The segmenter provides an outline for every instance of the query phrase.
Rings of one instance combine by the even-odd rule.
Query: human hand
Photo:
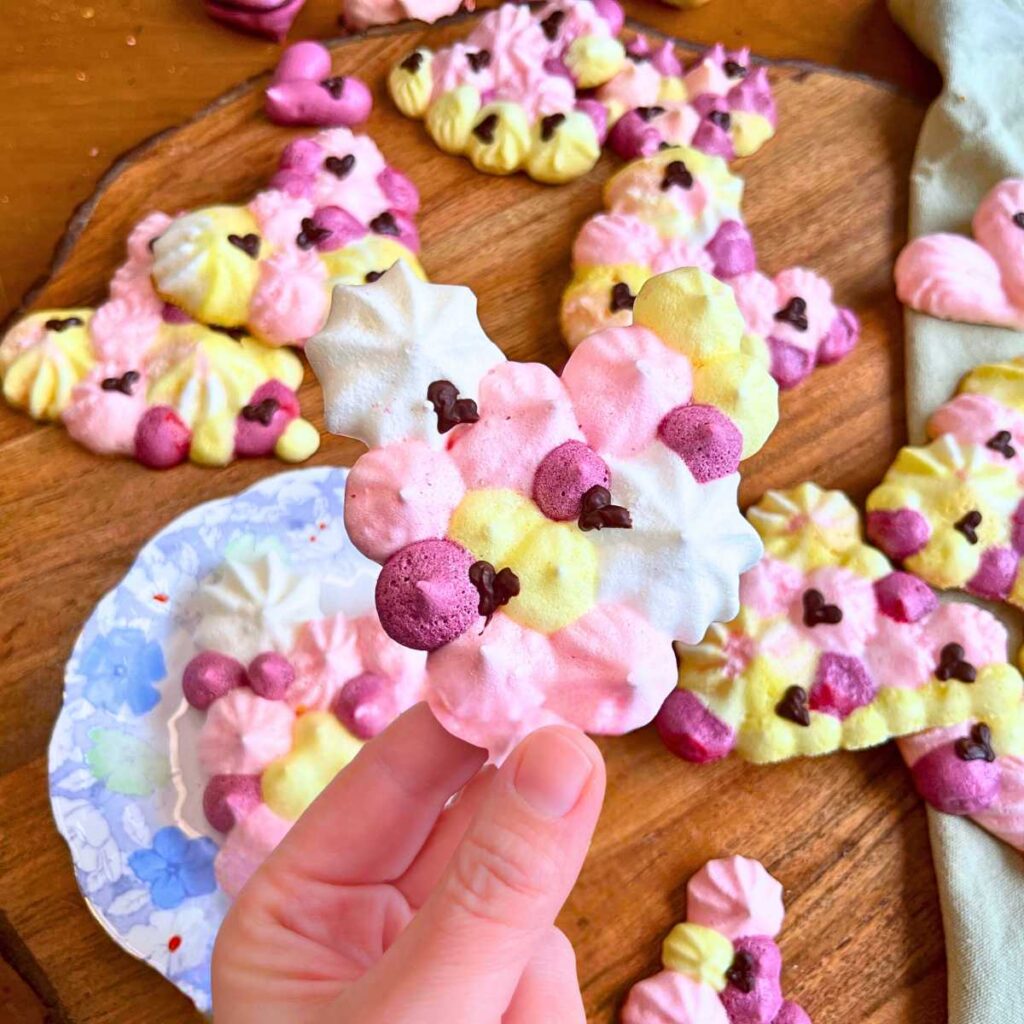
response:
[[[583,1024],[585,1019],[572,946],[553,923],[578,876],[601,808],[605,782],[604,765],[596,746],[583,734],[562,726],[543,729],[525,739],[500,769],[483,768],[486,753],[446,734],[425,705],[416,706],[369,744],[312,805],[240,893],[220,929],[213,956],[213,1001],[217,1024],[439,1024]]]

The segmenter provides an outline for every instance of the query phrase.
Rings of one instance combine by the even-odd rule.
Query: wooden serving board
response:
[[[602,744],[609,764],[609,795],[592,853],[561,922],[575,944],[590,1022],[609,1024],[630,984],[657,969],[663,933],[683,916],[685,881],[707,858],[737,852],[760,858],[787,887],[788,922],[782,936],[787,993],[802,1002],[818,1024],[937,1024],[946,1020],[942,929],[924,813],[894,748],[755,769],[735,761],[697,769],[668,756],[650,729]],[[160,475],[130,462],[98,458],[75,445],[59,427],[39,427],[6,407],[0,407],[0,824],[0,934],[17,970],[59,1019],[75,1023],[194,1020],[187,1000],[150,970],[112,947],[78,896],[66,848],[52,826],[46,787],[45,746],[61,700],[63,666],[78,631],[101,595],[117,583],[147,538],[195,503],[230,494],[284,467],[272,460],[241,462],[218,472],[187,465]],[[865,328],[860,346],[846,362],[816,374],[782,401],[782,424],[763,452],[747,466],[743,500],[808,479],[861,496],[877,481],[904,437],[901,317],[891,284],[891,264],[904,239],[907,176],[924,107],[887,87],[846,75],[777,65],[771,70],[780,107],[780,136],[740,168],[748,181],[745,209],[766,271],[804,262],[833,279],[839,301],[856,309]],[[620,164],[609,154],[586,179],[554,190],[520,177],[490,178],[434,148],[420,125],[402,119],[386,96],[382,78],[394,60],[421,43],[436,47],[467,31],[463,18],[437,29],[397,29],[335,44],[336,71],[363,75],[376,89],[377,106],[368,128],[389,160],[411,176],[422,192],[423,262],[435,281],[469,284],[478,294],[484,327],[510,357],[561,365],[567,355],[558,333],[557,312],[575,230],[600,204],[601,184]],[[261,78],[224,97],[191,121],[141,146],[118,162],[69,225],[48,278],[26,299],[25,308],[95,303],[121,259],[128,230],[145,212],[244,200],[265,183],[289,134],[261,117]],[[355,443],[327,435],[312,464],[350,464],[361,450]],[[320,392],[310,373],[301,394],[305,414],[322,426]]]

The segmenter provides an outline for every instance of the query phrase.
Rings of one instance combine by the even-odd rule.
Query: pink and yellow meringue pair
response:
[[[676,677],[671,639],[699,637],[710,622],[734,614],[738,575],[759,557],[759,545],[735,508],[739,462],[761,448],[777,420],[777,389],[761,363],[742,351],[742,320],[727,288],[695,270],[654,278],[638,298],[636,325],[597,334],[576,350],[560,377],[542,365],[507,362],[478,327],[471,292],[423,284],[399,266],[369,288],[337,290],[329,326],[306,349],[324,389],[329,430],[363,439],[372,449],[354,465],[346,491],[346,525],[355,546],[382,565],[376,605],[384,628],[401,644],[428,651],[428,702],[446,728],[501,757],[526,733],[548,722],[566,721],[596,733],[620,734],[649,722]]]
[[[573,246],[573,278],[562,297],[561,328],[571,348],[595,331],[631,323],[634,296],[650,276],[689,265],[715,274],[732,288],[744,320],[751,350],[760,352],[780,386],[787,389],[804,380],[817,365],[832,364],[850,352],[859,338],[859,323],[852,311],[834,305],[831,286],[820,276],[805,268],[790,268],[771,278],[758,270],[753,240],[741,217],[742,182],[720,158],[686,147],[670,147],[628,165],[607,181],[604,194],[606,211],[593,216],[583,224]]]

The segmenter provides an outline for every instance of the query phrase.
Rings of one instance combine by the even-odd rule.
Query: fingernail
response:
[[[560,732],[544,730],[536,734],[525,741],[514,779],[515,789],[537,813],[550,818],[562,818],[576,806],[593,770],[592,762],[574,741]]]

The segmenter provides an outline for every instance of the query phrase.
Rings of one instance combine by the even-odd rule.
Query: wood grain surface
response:
[[[656,969],[661,937],[682,916],[685,881],[707,858],[739,851],[759,858],[786,884],[789,917],[782,939],[788,992],[821,1024],[937,1024],[945,1020],[945,978],[941,922],[923,811],[893,748],[759,769],[731,761],[706,768],[690,767],[665,754],[650,729],[603,745],[609,763],[609,797],[587,866],[561,921],[575,944],[591,1024],[609,1024],[629,984]],[[5,407],[0,410],[0,703],[0,949],[9,966],[0,971],[0,1021],[159,1022],[197,1019],[187,1000],[154,973],[113,947],[78,895],[66,849],[52,826],[46,789],[45,748],[60,701],[62,669],[75,637],[98,598],[121,578],[145,539],[196,502],[230,494],[283,467],[269,460],[239,463],[219,472],[187,466],[159,475],[126,461],[100,459],[79,448],[58,427],[39,427]],[[861,314],[865,337],[855,354],[784,397],[782,426],[747,470],[744,499],[809,478],[864,496],[903,439],[901,323],[891,284],[891,263],[904,239],[907,173],[925,104],[903,91],[846,75],[779,65],[772,70],[780,106],[781,136],[740,168],[748,181],[746,210],[766,270],[804,262],[833,278],[839,299]],[[556,314],[575,229],[599,204],[601,183],[618,165],[609,156],[584,180],[554,191],[519,177],[502,180],[477,175],[464,161],[438,153],[417,126],[399,117],[382,92],[382,71],[421,40],[435,45],[466,30],[459,22],[429,31],[405,28],[336,46],[336,70],[364,74],[379,94],[369,129],[391,161],[411,175],[423,193],[424,264],[436,280],[469,284],[478,293],[484,326],[509,355],[561,365],[567,355],[558,336]],[[244,199],[264,182],[289,134],[264,122],[254,86],[232,96],[114,166],[76,220],[34,305],[97,301],[121,256],[128,227],[148,210]],[[40,256],[34,229],[13,200],[3,210],[2,271]],[[351,464],[359,446],[329,435],[313,464]],[[866,4],[761,5],[815,11],[847,31],[850,11]],[[306,414],[321,424],[319,391],[309,378],[301,393]],[[44,174],[27,165],[35,207],[45,206]],[[827,60],[861,43],[832,41]],[[224,34],[225,61],[243,45]],[[783,49],[786,18],[779,18],[775,42]]]

